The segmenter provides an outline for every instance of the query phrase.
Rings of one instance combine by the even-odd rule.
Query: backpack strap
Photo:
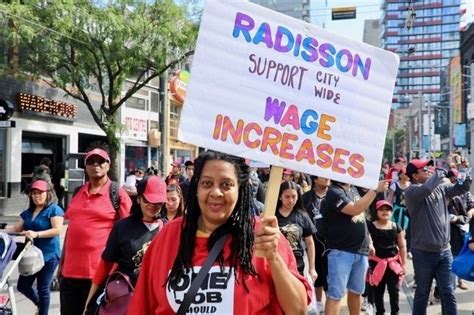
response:
[[[81,189],[84,185],[83,183],[83,185],[76,187],[73,192],[71,199],[75,196],[77,195],[77,194]]]
[[[120,209],[120,194],[119,192],[120,188],[118,183],[114,181],[111,181],[111,184],[109,188],[109,197],[112,205],[116,212]],[[73,192],[72,197],[74,197],[82,188],[85,184],[82,185],[77,187],[76,187]]]
[[[109,190],[109,194],[110,200],[112,204],[115,211],[118,211],[120,207],[120,197],[119,190],[120,188],[118,183],[114,181],[111,181],[111,184]]]

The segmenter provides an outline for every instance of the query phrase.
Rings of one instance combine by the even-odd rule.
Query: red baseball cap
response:
[[[174,161],[171,165],[172,166],[180,167],[181,165],[182,164],[178,161]]]
[[[376,207],[375,205],[376,210],[380,209],[381,207],[386,206],[390,207],[390,209],[393,209],[392,204],[389,202],[385,200],[380,200],[376,202]]]
[[[99,156],[106,160],[109,164],[110,162],[110,158],[108,154],[105,150],[98,148],[96,148],[88,152],[85,158],[85,161],[87,161],[90,157],[95,156]]]
[[[137,195],[143,195],[148,202],[153,203],[163,203],[167,201],[166,190],[166,185],[164,181],[160,177],[156,176],[149,176],[137,183]]]
[[[406,168],[406,173],[408,177],[412,178],[412,175],[416,173],[418,169],[421,169],[425,167],[426,166],[433,166],[434,164],[433,160],[426,160],[414,159],[409,162]]]
[[[30,188],[30,190],[34,190],[35,189],[44,192],[49,190],[47,181],[42,180],[37,180],[33,182]]]
[[[293,175],[293,171],[290,169],[284,169],[283,174],[289,175]]]

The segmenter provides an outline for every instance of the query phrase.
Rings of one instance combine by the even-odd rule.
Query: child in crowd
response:
[[[376,314],[384,314],[384,300],[385,286],[388,290],[390,300],[391,314],[399,314],[399,289],[402,278],[405,273],[405,268],[407,256],[404,233],[400,225],[391,221],[392,207],[391,203],[385,200],[379,200],[376,204],[375,220],[369,223],[368,227],[375,249],[376,256],[370,256],[371,266],[368,276],[368,281],[370,285],[374,287],[374,300],[376,308]]]

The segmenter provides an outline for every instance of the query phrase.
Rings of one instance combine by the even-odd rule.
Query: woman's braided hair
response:
[[[192,259],[194,251],[196,234],[198,227],[198,220],[201,214],[201,210],[198,203],[197,192],[199,180],[204,166],[206,162],[215,160],[229,162],[234,166],[236,174],[238,180],[239,192],[238,200],[232,213],[226,222],[213,231],[209,238],[208,246],[209,251],[222,234],[230,234],[232,237],[231,248],[231,267],[235,275],[238,268],[243,275],[256,275],[255,269],[252,263],[255,219],[252,213],[252,195],[251,184],[249,179],[250,173],[250,169],[244,159],[219,152],[210,151],[206,151],[199,156],[195,161],[195,173],[191,180],[186,202],[186,208],[183,221],[178,252],[168,278],[168,287],[176,286],[180,281],[184,274],[188,273],[192,265]],[[217,258],[222,269],[224,265],[224,259],[221,252]]]

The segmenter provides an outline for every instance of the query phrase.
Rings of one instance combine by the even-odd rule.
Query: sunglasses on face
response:
[[[105,159],[101,158],[91,158],[86,161],[86,165],[94,165],[96,164],[101,165],[105,163],[106,162],[108,162]]]
[[[419,171],[426,172],[430,171],[429,170],[429,168],[428,167],[424,167],[424,168],[419,169]]]
[[[149,204],[150,204],[161,207],[163,203],[160,202],[156,203],[152,203],[147,200],[143,195],[141,199],[144,202],[142,203]]]

